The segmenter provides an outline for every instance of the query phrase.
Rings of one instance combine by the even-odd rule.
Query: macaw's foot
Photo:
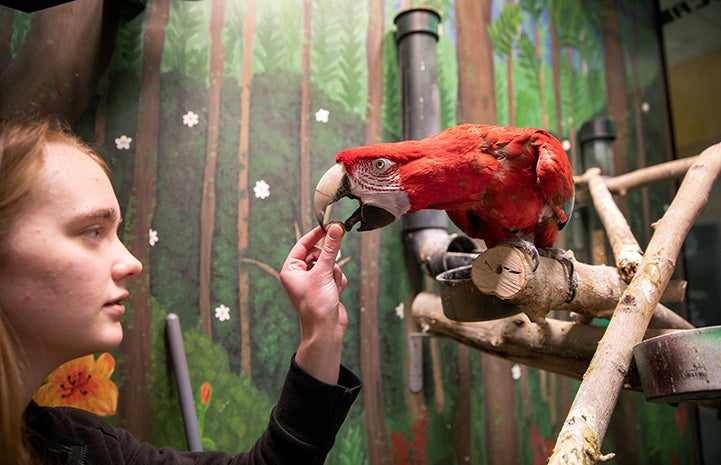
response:
[[[570,302],[575,298],[579,283],[578,280],[578,275],[575,271],[575,257],[572,251],[554,248],[543,248],[539,250],[540,255],[546,257],[559,261],[563,266],[566,271],[569,281],[570,295],[566,302]]]

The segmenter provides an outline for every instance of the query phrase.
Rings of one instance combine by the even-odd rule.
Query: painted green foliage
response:
[[[247,451],[262,433],[273,404],[273,399],[253,386],[249,381],[231,370],[227,351],[211,341],[197,329],[187,329],[181,319],[184,330],[183,342],[188,358],[188,367],[197,402],[201,402],[200,387],[207,381],[212,386],[213,398],[204,411],[205,425],[202,436],[211,440],[214,448],[234,452]],[[174,375],[163,338],[155,338],[153,352],[154,427],[153,440],[155,445],[172,447],[182,450],[187,448],[183,427],[179,420],[180,410]],[[153,332],[163,334],[167,309],[157,306],[153,306]]]
[[[158,186],[153,220],[158,239],[151,249],[151,290],[153,297],[153,349],[154,442],[184,448],[175,391],[164,347],[163,316],[170,311],[181,315],[194,390],[209,381],[213,395],[204,418],[204,433],[217,447],[240,450],[258,435],[281,384],[298,338],[297,316],[276,278],[261,268],[240,260],[247,257],[278,271],[296,238],[295,226],[307,212],[300,212],[300,120],[308,117],[311,131],[311,183],[330,166],[339,150],[364,143],[368,73],[364,51],[368,20],[367,2],[348,0],[312,0],[310,115],[301,115],[302,2],[298,1],[257,2],[252,68],[248,167],[239,165],[238,154],[244,22],[247,6],[242,0],[228,0],[223,35],[225,62],[215,183],[216,221],[212,247],[211,308],[228,307],[229,320],[212,317],[212,338],[201,332],[198,311],[199,224],[209,105],[207,93],[210,38],[207,32],[211,2],[172,1],[162,60]],[[585,119],[606,113],[603,55],[596,2],[562,0],[495,2],[490,35],[494,44],[498,122],[504,124],[508,117],[509,90],[514,92],[518,126],[540,126],[545,112],[553,131],[567,139]],[[386,421],[395,446],[396,463],[450,463],[455,461],[455,410],[457,395],[456,344],[438,340],[444,393],[435,392],[430,379],[427,383],[428,424],[414,424],[406,409],[404,321],[400,318],[411,284],[405,270],[400,226],[396,223],[381,232],[379,319]],[[131,205],[133,151],[115,147],[114,138],[137,133],[143,13],[123,21],[111,70],[106,116],[106,155],[113,169],[113,182],[123,207]],[[458,85],[453,1],[441,0],[431,5],[441,12],[443,28],[438,47],[442,128],[455,124]],[[383,136],[386,141],[400,140],[400,98],[392,20],[399,2],[387,1],[383,52]],[[652,2],[620,2],[636,19],[624,16],[624,34],[637,27],[640,61],[637,85],[652,108],[660,109],[657,59],[647,43],[654,41],[651,26],[640,19]],[[352,231],[345,239],[341,255],[351,259],[343,268],[350,281],[343,298],[351,318],[344,351],[344,363],[359,373],[360,238]],[[551,421],[550,404],[538,401],[526,416],[519,381],[517,389],[519,411],[523,464],[538,463],[534,447],[555,438],[562,418]],[[342,465],[367,463],[362,401],[355,404],[327,462]],[[680,432],[668,407],[640,408],[639,420],[674,437],[649,449],[650,464],[673,453],[689,456],[689,433]],[[238,356],[241,345],[238,317],[238,274],[242,267],[249,272],[252,380],[241,377]],[[473,391],[473,463],[485,463],[482,391]],[[556,127],[550,22],[557,24],[562,127]],[[237,205],[242,197],[250,200],[247,256],[237,256]],[[650,150],[664,127],[658,110],[644,115],[641,130]],[[538,370],[525,371],[532,398],[542,387]],[[77,125],[82,135],[92,138],[92,107]],[[334,217],[345,218],[355,205],[343,202],[334,209]],[[513,54],[514,88],[508,86],[506,65],[509,54]],[[248,190],[238,190],[237,173],[247,169]],[[473,380],[480,380],[478,354],[472,354]],[[650,448],[650,437],[643,428],[639,443]],[[198,116],[197,124],[183,124],[189,111]],[[664,194],[655,193],[653,204],[659,210]],[[16,21],[15,45],[25,23]],[[442,395],[446,406],[439,413],[434,407]],[[540,93],[547,97],[543,109],[540,103]],[[539,39],[541,56],[535,55]]]

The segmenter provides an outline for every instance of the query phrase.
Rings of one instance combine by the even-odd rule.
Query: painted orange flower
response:
[[[202,405],[208,405],[208,404],[210,400],[212,390],[211,385],[210,383],[206,381],[202,384],[200,392],[201,392],[201,401]]]
[[[115,361],[112,355],[108,353],[103,353],[96,359],[92,354],[66,362],[51,373],[35,394],[34,399],[39,405],[50,406],[70,406],[83,409],[101,416],[107,416],[116,414],[118,389],[115,383],[109,379],[115,368]]]

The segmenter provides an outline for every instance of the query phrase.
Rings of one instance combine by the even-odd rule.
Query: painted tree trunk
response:
[[[629,171],[628,158],[629,122],[628,118],[626,69],[624,53],[621,42],[621,32],[617,0],[600,0],[601,12],[602,37],[604,48],[605,73],[608,102],[608,114],[615,124],[616,132],[616,138],[613,143],[615,174],[621,174]],[[618,200],[622,211],[627,212],[626,200],[622,198]]]
[[[392,456],[384,415],[384,399],[381,373],[379,329],[378,324],[378,305],[379,287],[378,262],[381,231],[365,231],[361,237],[361,251],[360,332],[360,351],[361,377],[364,381],[364,409],[368,448],[368,454],[370,465],[381,465],[390,464]]]
[[[642,98],[643,87],[639,81],[638,70],[639,45],[638,30],[637,26],[632,26],[631,43],[631,49],[636,53],[632,53],[630,59],[630,77],[632,89],[632,108],[635,129],[634,140],[635,153],[637,154],[634,170],[648,165],[648,163],[643,135]],[[649,188],[642,188],[640,193],[641,199],[642,212],[641,216],[643,223],[643,235],[640,242],[646,244],[651,236],[650,216],[651,216],[649,192]],[[636,23],[639,18],[635,14],[633,23]]]
[[[95,114],[94,127],[95,141],[97,144],[104,145],[106,140],[106,127],[107,109],[109,90],[109,79],[110,67],[109,65],[101,77],[98,86],[97,106]]]
[[[311,150],[310,93],[311,49],[312,0],[303,0],[303,27],[303,38],[301,64],[302,80],[301,84],[300,135],[299,145],[300,149],[299,165],[300,179],[300,221],[301,229],[304,233],[309,230],[311,226],[312,209],[310,204],[311,198],[310,188],[311,184],[310,166]]]
[[[464,34],[458,34],[457,58],[459,79],[458,90],[458,123],[490,123],[496,121],[496,102],[493,47],[488,32],[491,21],[492,0],[455,0],[455,12],[457,27]],[[473,114],[468,110],[473,109]]]
[[[215,177],[217,168],[220,113],[221,88],[224,74],[224,47],[222,41],[222,34],[224,23],[226,4],[226,0],[213,0],[211,4],[211,16],[209,30],[211,39],[210,48],[209,79],[208,97],[209,101],[205,165],[203,177],[203,189],[201,203],[200,234],[199,275],[199,310],[202,332],[212,337],[211,304],[210,300],[212,247],[215,219],[216,202],[215,197]]]
[[[551,37],[551,61],[553,88],[553,93],[555,112],[555,130],[558,135],[563,135],[563,130],[561,90],[560,67],[560,48],[558,34],[558,28],[556,24],[556,11],[553,2],[549,2],[549,25]]]
[[[248,165],[251,85],[252,77],[252,60],[253,40],[255,33],[255,22],[256,4],[255,0],[247,0],[247,9],[244,24],[243,67],[242,71],[240,125],[238,157],[239,161],[238,180],[238,189],[239,193],[237,223],[237,246],[239,261],[247,254],[248,244],[249,191],[248,182]],[[238,289],[240,330],[241,336],[241,374],[250,379],[252,370],[251,361],[251,350],[249,304],[249,278],[246,266],[240,264],[238,272]]]
[[[38,111],[59,116],[73,124],[86,108],[96,91],[98,81],[108,66],[113,52],[120,15],[120,3],[111,1],[77,0],[77,1],[38,11],[32,17],[29,30],[22,47],[11,60],[7,52],[0,52],[0,63],[0,108],[24,111]],[[12,24],[13,10],[3,12],[2,35],[12,31],[12,27],[4,28],[5,24]],[[2,59],[7,65],[2,67]]]
[[[151,311],[149,282],[150,278],[150,259],[148,233],[151,227],[155,207],[157,183],[157,166],[160,108],[160,65],[169,11],[169,0],[158,0],[149,4],[143,42],[143,62],[141,76],[137,146],[130,203],[127,209],[129,218],[125,233],[130,251],[141,261],[144,267],[144,273],[130,285],[129,311],[123,340],[120,349],[127,357],[119,362],[118,371],[124,381],[120,387],[117,415],[118,424],[129,430],[141,441],[150,441],[152,432],[152,423],[147,419],[152,418],[152,394],[149,388],[148,376],[151,372],[151,335],[150,331]]]
[[[361,374],[364,381],[364,409],[369,461],[370,465],[390,464],[392,456],[384,414],[384,400],[381,371],[381,361],[378,318],[378,303],[379,289],[378,262],[381,232],[377,230],[364,233],[361,237],[360,275],[361,279],[360,302],[360,352]],[[365,134],[366,144],[378,143],[382,135],[382,123],[383,75],[382,60],[384,7],[382,0],[371,0],[367,35],[368,103],[366,114]]]
[[[534,23],[534,31],[535,55],[538,66],[539,103],[541,110],[541,127],[545,129],[549,129],[549,120],[546,100],[545,85],[545,73],[542,59],[543,49],[540,36],[540,26],[539,22],[540,18],[536,17]]]
[[[506,62],[507,99],[508,120],[507,123],[510,126],[516,126],[516,106],[515,91],[513,67],[514,65],[514,49],[513,45],[517,40],[518,31],[521,29],[519,24],[513,34],[513,39],[511,43],[510,48],[507,53]],[[516,4],[518,0],[507,0],[507,4],[509,7]]]

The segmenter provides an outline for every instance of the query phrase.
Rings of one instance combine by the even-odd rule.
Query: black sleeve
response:
[[[153,464],[176,465],[186,464],[203,465],[281,465],[285,464],[300,465],[319,465],[323,463],[335,440],[336,435],[361,389],[360,380],[348,369],[341,365],[338,385],[328,385],[311,376],[300,368],[293,357],[278,403],[272,410],[267,428],[250,451],[233,456],[223,452],[181,452],[168,449],[157,449],[147,444],[139,444],[127,431],[115,429],[119,449],[126,459],[122,462],[129,465],[144,465]]]
[[[255,449],[263,442],[263,448],[278,454],[270,462],[256,461],[250,463],[295,463],[322,464],[334,443],[336,435],[360,389],[360,382],[354,374],[341,365],[338,385],[326,384],[314,378],[301,369],[293,359],[278,403],[272,411],[268,428],[250,454],[262,454]],[[307,457],[307,461],[298,462],[298,457]]]

